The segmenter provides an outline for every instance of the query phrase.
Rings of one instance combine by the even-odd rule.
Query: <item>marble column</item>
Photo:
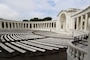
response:
[[[47,27],[45,22],[45,29]]]
[[[54,28],[56,28],[56,22],[54,22]]]
[[[54,22],[52,24],[54,29]]]
[[[77,21],[76,25],[77,26],[77,30],[79,30],[79,25],[78,27],[79,22],[78,21],[79,21],[79,17],[77,17]]]
[[[49,24],[49,29],[50,27],[50,22]]]
[[[13,29],[13,22],[11,22],[11,29]]]
[[[18,29],[18,23],[16,23],[16,29]]]
[[[47,23],[45,23],[46,27],[47,29]]]
[[[52,28],[52,23],[50,23],[50,28]]]
[[[6,29],[6,22],[4,22],[4,29]]]
[[[40,23],[40,28],[42,28],[42,25],[41,27],[42,23]]]
[[[44,28],[44,24],[42,22],[42,28]]]
[[[24,29],[26,29],[26,23],[24,23]]]
[[[33,28],[35,28],[35,23],[33,23]]]
[[[81,16],[81,23],[80,27],[81,25],[80,30],[82,30],[83,24],[83,16]]]
[[[47,28],[49,28],[49,24],[47,22]]]
[[[36,29],[36,23],[34,24],[35,26]]]
[[[26,29],[28,29],[28,23],[26,23]]]
[[[40,25],[41,29],[42,27],[42,22]]]
[[[31,26],[32,26],[32,30],[33,28],[33,22]]]
[[[17,23],[17,27],[19,30],[19,23]]]
[[[37,28],[39,28],[39,22],[37,25]]]
[[[22,23],[22,29],[24,29],[24,23]]]
[[[28,29],[30,29],[30,23],[28,23]]]
[[[15,30],[16,28],[16,23],[14,23],[15,28],[14,26]]]
[[[45,24],[43,22],[43,28],[45,28]]]
[[[87,24],[88,18],[88,14],[85,14],[85,26],[84,24],[85,29],[84,29],[86,32],[87,28]]]
[[[37,22],[36,24],[36,29],[37,27]]]
[[[8,23],[7,21],[8,29],[10,29],[9,21]]]
[[[19,23],[19,29],[21,29],[21,23]]]
[[[2,29],[2,21],[0,21],[0,29]]]
[[[51,24],[51,25],[53,29],[53,21]]]
[[[17,22],[17,30],[19,28],[19,24]]]
[[[13,26],[13,30],[15,27],[14,22],[12,24]]]
[[[40,28],[38,26],[38,22],[37,24],[37,28]]]
[[[22,23],[20,23],[20,29],[22,29]]]
[[[19,30],[19,23],[17,23],[18,28]]]
[[[20,29],[22,29],[22,23],[20,23]]]

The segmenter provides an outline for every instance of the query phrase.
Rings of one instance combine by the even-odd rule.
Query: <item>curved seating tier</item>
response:
[[[18,33],[16,34],[2,34],[0,38],[1,42],[9,42],[14,41],[27,40],[31,40],[45,38],[42,36],[40,36],[32,34],[24,34],[26,33],[22,34],[23,33],[19,34]]]
[[[50,37],[46,38],[45,36],[36,35],[31,33],[30,34],[28,33],[3,33],[5,34],[0,34],[0,58],[3,54],[3,56],[9,56],[10,58],[10,56],[18,54],[18,53],[25,54],[28,52],[30,53],[34,53],[34,54],[38,52],[42,52],[41,53],[49,51],[59,51],[61,48],[64,49],[66,48],[66,44],[65,41],[67,42],[70,40],[66,40],[63,39],[61,43],[61,39],[51,38]],[[65,44],[65,45],[63,44],[64,42]]]

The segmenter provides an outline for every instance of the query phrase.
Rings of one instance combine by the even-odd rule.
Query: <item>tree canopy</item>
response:
[[[52,20],[52,18],[50,17],[44,17],[46,18],[42,18],[46,21]]]
[[[25,19],[23,21],[25,22],[30,21]]]
[[[42,19],[38,18],[35,18],[29,20],[31,21],[49,21],[53,19],[50,17],[46,17]]]
[[[49,21],[53,19],[50,17],[46,17],[42,19],[40,18],[35,17],[29,20],[24,19],[23,21],[27,22],[28,21]]]

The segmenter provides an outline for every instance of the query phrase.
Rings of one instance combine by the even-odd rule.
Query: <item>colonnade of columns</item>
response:
[[[46,22],[14,22],[10,21],[12,22],[8,21],[10,22],[6,21],[2,21],[0,22],[1,28],[0,29],[37,29],[41,28],[39,29],[48,28],[56,28],[56,21]]]
[[[56,22],[50,22],[48,23],[33,23],[33,28],[56,28]]]
[[[84,14],[80,16],[78,16],[74,18],[76,22],[75,21],[75,26],[74,26],[76,30],[78,30],[85,31],[89,29],[87,29],[88,27],[88,21],[90,17],[90,12],[85,14]]]

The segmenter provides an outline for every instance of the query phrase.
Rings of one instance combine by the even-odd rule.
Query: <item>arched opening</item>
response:
[[[66,15],[63,13],[60,17],[61,29],[64,29],[65,31],[66,27]]]

